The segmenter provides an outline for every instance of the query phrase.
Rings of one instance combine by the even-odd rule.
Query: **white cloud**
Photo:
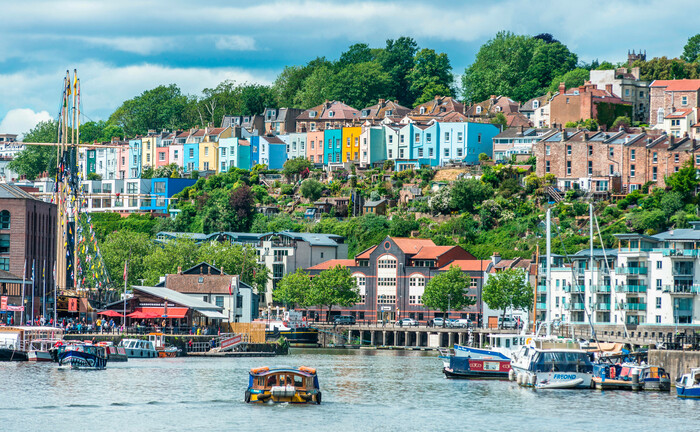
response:
[[[7,113],[0,123],[0,133],[5,133],[18,134],[20,139],[25,133],[30,131],[35,125],[42,121],[51,120],[52,116],[46,111],[35,112],[31,109],[27,108],[18,108],[8,111]]]
[[[117,37],[113,38],[101,37],[87,37],[83,38],[79,38],[91,44],[101,46],[105,46],[116,50],[144,55],[152,54],[172,50],[177,48],[177,44],[174,38],[166,37]]]
[[[223,36],[217,38],[215,42],[215,47],[220,50],[249,51],[256,50],[256,45],[255,40],[251,37],[247,36],[231,35]]]

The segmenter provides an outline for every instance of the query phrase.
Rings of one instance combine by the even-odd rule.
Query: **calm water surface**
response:
[[[65,430],[77,431],[142,430],[209,430],[356,431],[405,431],[502,430],[513,431],[624,430],[688,431],[700,429],[700,401],[680,400],[670,394],[557,390],[537,391],[521,388],[510,382],[446,380],[441,373],[441,364],[433,353],[353,350],[293,350],[288,357],[227,359],[191,358],[140,360],[110,364],[106,371],[82,371],[58,370],[55,364],[1,363],[0,430],[14,431]],[[264,365],[312,366],[317,368],[323,394],[323,404],[319,406],[248,405],[243,402],[249,369]]]

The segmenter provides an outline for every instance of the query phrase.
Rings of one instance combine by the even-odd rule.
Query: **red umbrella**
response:
[[[105,310],[103,311],[97,313],[108,317],[122,317],[123,315],[113,310]]]
[[[161,316],[156,314],[143,312],[141,311],[137,311],[132,313],[126,316],[134,319],[147,319],[158,318]]]

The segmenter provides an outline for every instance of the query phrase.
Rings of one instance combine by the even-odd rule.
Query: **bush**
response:
[[[302,182],[300,189],[301,195],[306,198],[312,201],[315,201],[320,198],[323,192],[324,188],[322,183],[314,179],[307,179]]]
[[[294,191],[294,186],[290,184],[283,184],[280,189],[281,194],[284,195],[293,195]]]

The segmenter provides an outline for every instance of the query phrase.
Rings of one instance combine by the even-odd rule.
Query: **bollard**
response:
[[[640,390],[640,385],[639,378],[640,371],[637,367],[632,370],[632,388],[635,392]]]

